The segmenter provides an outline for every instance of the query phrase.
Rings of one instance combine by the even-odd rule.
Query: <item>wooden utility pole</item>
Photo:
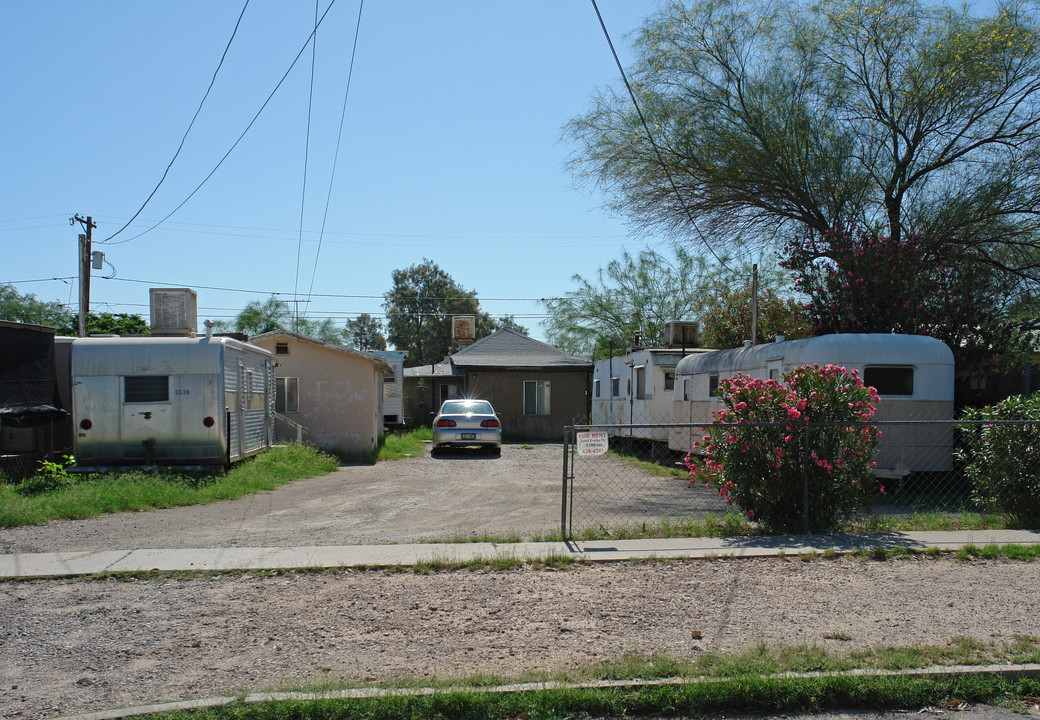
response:
[[[89,215],[85,219],[76,214],[72,220],[72,224],[78,222],[82,224],[85,230],[85,234],[79,234],[79,320],[78,325],[79,337],[86,337],[87,318],[89,310],[91,264],[92,258],[91,244],[92,240],[92,229],[97,227]]]

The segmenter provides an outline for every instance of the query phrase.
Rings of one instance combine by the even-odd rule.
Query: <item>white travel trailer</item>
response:
[[[702,354],[685,358],[676,368],[672,420],[676,423],[711,424],[713,412],[723,406],[715,393],[720,381],[741,372],[757,379],[776,379],[790,369],[805,365],[837,365],[857,370],[865,385],[874,386],[880,397],[874,421],[952,421],[954,413],[954,362],[952,352],[945,343],[927,336],[884,334],[834,334],[785,342],[780,335],[777,342]],[[953,426],[945,423],[883,427],[876,457],[878,477],[901,477],[913,472],[944,472],[952,470]],[[702,427],[673,427],[669,436],[669,449],[685,453],[704,435]]]
[[[389,427],[404,427],[403,389],[403,370],[404,362],[408,355],[408,351],[373,351],[372,355],[382,360],[391,370],[384,375],[383,394],[383,423]]]
[[[217,468],[269,448],[273,440],[274,358],[270,352],[247,343],[224,337],[167,337],[139,336],[79,338],[72,340],[69,357],[76,470],[81,472],[118,467],[163,465],[185,468]]]
[[[632,425],[609,431],[614,436],[667,444],[669,433],[667,427],[640,427],[639,423],[668,425],[671,421],[674,382],[677,364],[689,354],[708,352],[704,349],[656,348],[631,348],[624,355],[597,361],[594,366],[591,411],[591,425]]]

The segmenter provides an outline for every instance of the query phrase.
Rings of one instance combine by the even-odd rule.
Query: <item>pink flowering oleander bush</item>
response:
[[[960,426],[962,443],[957,452],[958,458],[965,463],[964,473],[971,483],[974,500],[985,510],[1004,514],[1024,524],[1034,524],[1040,521],[1040,392],[1029,397],[1013,396],[991,407],[967,410],[961,419],[972,421],[1008,421],[1037,420],[1037,424],[1003,424],[988,422]]]
[[[878,400],[876,390],[864,386],[856,372],[832,365],[812,365],[791,369],[779,381],[755,379],[741,373],[720,383],[719,391],[724,407],[715,413],[714,424],[686,458],[691,480],[716,489],[720,495],[746,512],[749,518],[771,532],[797,532],[807,528],[803,508],[805,477],[808,481],[810,530],[842,528],[875,498],[879,490],[873,478],[873,458],[879,434],[875,426],[862,424],[873,416]],[[807,474],[803,476],[806,430],[809,434]],[[809,422],[845,423],[849,425],[807,426]]]

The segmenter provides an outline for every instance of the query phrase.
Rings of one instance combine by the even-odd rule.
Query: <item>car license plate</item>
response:
[[[464,440],[473,440],[477,437],[475,433],[462,433],[461,435],[461,439]]]

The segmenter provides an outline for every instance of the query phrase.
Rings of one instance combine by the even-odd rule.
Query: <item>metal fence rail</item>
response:
[[[691,481],[681,448],[690,449],[712,427],[739,427],[742,432],[775,432],[781,423],[714,425],[657,423],[640,425],[626,424],[577,425],[565,429],[561,515],[561,533],[570,539],[591,532],[639,531],[643,527],[702,520],[709,515],[722,516],[732,508],[716,489]],[[804,450],[802,463],[809,462],[815,447],[814,438],[837,427],[872,426],[880,431],[874,478],[878,493],[867,514],[899,517],[925,512],[980,512],[957,449],[963,447],[965,433],[976,426],[1006,424],[1022,426],[1028,434],[1040,430],[1040,422],[1033,420],[985,421],[916,420],[849,423],[798,423]],[[601,442],[606,435],[607,453],[578,441],[595,432]],[[1006,462],[1008,472],[1021,470],[1022,459],[1009,454],[996,462]],[[812,509],[806,481],[803,513],[807,519]],[[806,532],[829,531],[835,529],[806,526]]]

